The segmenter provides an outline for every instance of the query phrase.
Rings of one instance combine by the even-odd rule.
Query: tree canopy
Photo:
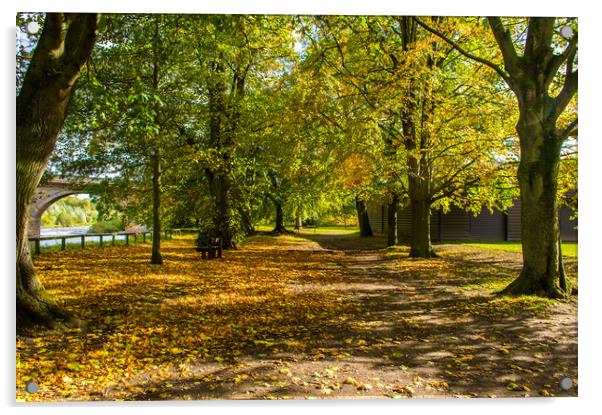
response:
[[[274,232],[288,232],[287,225],[340,213],[357,217],[364,237],[372,234],[365,207],[373,200],[384,201],[388,207],[388,245],[399,244],[396,222],[399,209],[410,209],[412,220],[410,257],[436,257],[430,238],[430,215],[456,207],[477,215],[483,208],[505,210],[520,196],[523,208],[523,233],[538,235],[533,219],[545,213],[549,237],[524,238],[526,265],[537,252],[547,258],[557,257],[558,235],[557,210],[560,203],[576,208],[577,115],[577,21],[569,18],[493,18],[382,16],[190,15],[165,14],[103,14],[89,59],[77,61],[79,81],[56,145],[48,146],[50,174],[101,178],[99,205],[119,212],[128,221],[149,225],[155,233],[150,261],[161,265],[160,228],[194,226],[221,238],[226,248],[233,248],[262,221],[275,223]],[[32,46],[43,47],[43,35],[25,35],[17,48],[17,86],[20,100],[30,92],[26,85],[38,66]],[[568,288],[550,284],[539,272],[524,271],[539,281],[526,289],[557,296]],[[19,14],[20,28],[32,21],[49,22],[53,15]],[[66,47],[91,47],[88,38],[66,39]],[[573,35],[565,38],[560,32],[561,27],[570,27]],[[557,273],[562,274],[562,264],[556,264]]]

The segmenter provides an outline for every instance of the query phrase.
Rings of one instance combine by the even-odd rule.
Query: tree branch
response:
[[[554,100],[553,106],[554,110],[551,115],[554,121],[558,119],[558,118],[566,108],[570,101],[577,91],[578,83],[578,70],[573,71],[565,79],[564,85],[561,91],[558,95]]]
[[[67,83],[71,85],[79,74],[81,69],[88,58],[96,40],[99,14],[90,13],[84,14],[70,14],[66,15],[69,22],[68,30],[65,36],[64,45],[65,52],[63,56],[62,61],[66,68],[64,75]]]
[[[422,27],[426,30],[435,35],[439,37],[446,42],[460,53],[466,57],[470,59],[483,64],[487,66],[495,71],[510,85],[511,83],[510,76],[499,66],[486,59],[477,56],[467,51],[462,47],[458,44],[440,32],[435,29],[430,27],[418,19],[417,17],[412,18]]]
[[[577,131],[578,122],[578,118],[575,118],[572,122],[567,125],[558,135],[558,139],[562,141],[563,141],[567,138],[572,135],[576,135]]]
[[[488,17],[488,21],[497,43],[501,50],[504,61],[504,65],[506,70],[510,76],[510,78],[516,78],[519,71],[519,59],[515,49],[514,48],[510,34],[505,28],[499,17]],[[510,85],[510,83],[507,79],[508,84]]]
[[[455,178],[468,167],[476,162],[476,158],[468,162],[461,167],[452,175],[444,182],[434,190],[432,191],[431,195],[436,195],[436,194],[452,184]],[[438,199],[433,199],[436,200]]]
[[[462,188],[466,189],[467,188],[477,184],[480,180],[479,176],[466,182],[450,188],[446,191],[438,196],[434,197],[430,199],[432,203],[436,201],[450,196],[454,193]]]
[[[565,62],[567,62],[567,75],[571,73],[572,69],[573,61],[576,55],[578,43],[578,37],[576,34],[570,41],[565,50],[559,55],[555,55],[551,61],[546,69],[547,76],[546,81],[546,85],[550,84],[558,71],[561,65]]]

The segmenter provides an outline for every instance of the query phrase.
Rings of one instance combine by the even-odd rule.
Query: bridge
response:
[[[100,179],[90,178],[82,179],[53,179],[39,186],[36,190],[31,200],[29,207],[29,218],[28,237],[40,237],[41,221],[43,213],[54,203],[64,197],[75,194],[88,193],[87,187],[92,184],[100,183]]]

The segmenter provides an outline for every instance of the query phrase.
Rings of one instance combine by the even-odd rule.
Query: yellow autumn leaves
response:
[[[387,257],[377,250],[369,254],[326,250],[318,243],[301,237],[285,236],[277,237],[259,236],[248,241],[240,250],[227,251],[221,260],[201,261],[191,239],[174,239],[163,243],[164,266],[149,265],[149,245],[144,245],[47,253],[35,258],[42,282],[63,307],[88,323],[85,329],[61,329],[24,333],[17,338],[17,400],[31,401],[90,400],[209,399],[263,399],[361,397],[465,396],[457,385],[478,384],[483,380],[498,379],[489,388],[498,396],[557,395],[554,376],[577,374],[570,357],[558,366],[558,374],[545,373],[549,359],[558,359],[548,341],[531,339],[535,331],[518,333],[504,329],[486,330],[506,313],[483,313],[458,311],[493,303],[490,294],[474,299],[474,288],[469,292],[447,282],[466,283],[448,276],[463,272],[450,266],[451,260],[418,261]],[[26,382],[36,382],[40,390],[33,394],[25,391]],[[509,327],[521,327],[521,321],[513,318]]]

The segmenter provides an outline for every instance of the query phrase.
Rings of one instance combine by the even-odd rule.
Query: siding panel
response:
[[[470,239],[470,223],[469,214],[456,207],[452,207],[450,211],[442,215],[441,232],[441,240],[466,240]]]
[[[509,209],[505,219],[503,213],[496,211],[491,215],[485,208],[476,218],[454,206],[446,215],[435,211],[431,215],[431,239],[435,241],[440,240],[501,240],[520,241],[521,235],[520,200],[516,200],[514,205]],[[373,233],[386,234],[387,224],[386,205],[376,201],[368,202],[368,214]],[[578,241],[577,222],[569,219],[572,214],[569,208],[563,207],[559,211],[561,238],[565,241]],[[398,233],[400,240],[408,240],[410,236],[411,224],[411,210],[409,206],[398,210]]]
[[[573,214],[572,210],[567,207],[563,207],[559,209],[559,214],[560,230],[561,240],[564,241],[576,242],[578,239],[577,220],[570,220],[570,218]]]
[[[521,201],[517,199],[512,207],[508,209],[507,216],[508,214],[507,225],[507,240],[512,241],[519,241],[521,238]]]
[[[477,241],[500,241],[505,240],[506,234],[506,221],[505,216],[502,212],[495,210],[491,214],[488,209],[484,208],[475,218],[471,213],[470,218],[470,229],[471,239]]]
[[[440,211],[432,211],[430,220],[431,220],[430,230],[431,232],[431,240],[434,241],[438,241],[441,239],[440,230]]]
[[[406,206],[406,207],[399,209],[397,213],[398,217],[397,228],[398,226],[398,239],[401,241],[407,241],[410,239],[411,231],[411,223],[412,219],[411,206]]]

